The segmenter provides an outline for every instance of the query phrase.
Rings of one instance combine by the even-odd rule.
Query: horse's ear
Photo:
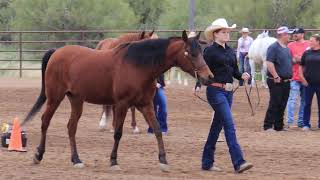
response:
[[[188,42],[188,37],[185,29],[182,33],[182,37],[183,41]]]
[[[150,38],[151,37],[155,31],[153,28],[152,32],[149,33]]]
[[[200,30],[196,37],[196,39],[200,40],[198,39],[200,39],[201,32]]]
[[[140,35],[140,38],[141,40],[144,39],[145,33],[145,31],[142,31]]]

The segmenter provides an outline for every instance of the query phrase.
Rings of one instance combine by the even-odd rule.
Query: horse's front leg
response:
[[[156,119],[155,113],[154,111],[153,102],[151,102],[144,106],[139,106],[137,107],[138,109],[143,115],[146,120],[149,124],[153,130],[155,134],[157,140],[159,152],[159,156],[160,168],[162,171],[167,172],[169,171],[169,167],[166,159],[166,155],[163,141],[162,134],[160,130],[158,121]]]
[[[114,170],[120,170],[120,167],[118,166],[117,157],[117,153],[120,140],[122,136],[123,128],[124,121],[128,110],[128,107],[123,105],[116,105],[113,107],[114,117],[113,121],[114,127],[114,144],[110,159],[111,167]]]

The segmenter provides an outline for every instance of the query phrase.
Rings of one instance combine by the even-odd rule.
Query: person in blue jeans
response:
[[[241,73],[246,72],[250,74],[251,70],[248,57],[247,57],[249,50],[250,47],[253,42],[253,38],[248,35],[251,33],[248,28],[242,28],[241,32],[242,36],[238,39],[237,56],[239,60],[239,70]],[[239,83],[240,86],[243,86],[243,80],[240,80]],[[251,84],[251,82],[249,78],[248,84]]]
[[[165,134],[168,132],[167,119],[167,99],[165,93],[165,89],[164,74],[161,74],[157,80],[157,88],[156,93],[154,99],[154,106],[155,114],[159,124],[160,130],[161,132]],[[153,131],[149,126],[148,131],[148,133],[153,133]]]
[[[304,29],[302,28],[296,28],[293,32],[292,38],[294,41],[289,43],[287,47],[288,47],[291,53],[292,57],[292,62],[293,64],[292,69],[293,75],[290,84],[290,91],[288,100],[287,105],[287,120],[288,128],[296,127],[303,128],[303,123],[304,99],[304,89],[305,89],[300,79],[299,70],[302,55],[306,50],[309,46],[309,42],[305,40],[304,39]],[[294,123],[296,107],[299,107],[299,111],[298,116],[297,125]],[[298,105],[299,98],[300,96],[300,106],[298,106]]]
[[[239,80],[247,80],[251,77],[247,72],[241,74],[238,69],[236,55],[232,48],[226,44],[230,39],[230,32],[236,25],[229,27],[225,19],[220,18],[214,21],[205,31],[205,35],[208,40],[213,41],[213,44],[205,49],[203,55],[206,62],[211,71],[215,74],[211,84],[207,88],[206,95],[209,103],[215,112],[208,137],[203,151],[202,160],[202,169],[210,171],[221,171],[221,169],[214,164],[214,155],[218,138],[223,127],[224,129],[225,136],[234,169],[236,173],[241,173],[253,167],[252,163],[245,162],[241,148],[237,141],[235,125],[234,124],[231,110],[233,93],[232,90],[233,76]]]
[[[287,118],[288,128],[290,128],[295,127],[294,122],[295,111],[296,105],[298,101],[298,97],[300,96],[300,105],[298,115],[297,125],[299,128],[303,128],[303,119],[305,100],[304,101],[305,94],[304,96],[305,88],[299,81],[297,81],[294,80],[290,82],[290,91],[288,100],[287,105]]]
[[[306,86],[305,89],[305,102],[303,120],[304,125],[303,130],[307,131],[310,130],[311,126],[310,121],[311,110],[312,100],[315,93],[317,97],[318,107],[318,128],[320,128],[320,35],[316,34],[310,37],[310,49],[304,52],[301,59],[300,73],[300,77],[304,86]]]

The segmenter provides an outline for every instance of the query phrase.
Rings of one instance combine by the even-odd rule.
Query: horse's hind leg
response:
[[[154,110],[153,103],[152,101],[151,103],[142,107],[137,107],[138,109],[143,115],[146,120],[153,130],[155,134],[157,140],[159,152],[159,158],[160,166],[161,170],[165,172],[169,171],[168,163],[167,163],[165,150],[163,141],[162,136],[162,134],[160,130],[158,120],[157,122]]]
[[[252,75],[251,80],[252,78],[251,82],[251,86],[252,86],[256,83],[255,80],[255,64],[254,60],[250,59],[249,58],[249,62],[251,69],[251,77]]]
[[[75,137],[77,129],[78,122],[81,116],[83,109],[83,101],[80,99],[71,95],[68,96],[68,97],[71,104],[71,113],[69,121],[67,127],[68,127],[68,131],[71,149],[71,160],[75,167],[81,168],[85,166],[79,158],[76,145],[76,141]]]
[[[35,164],[39,164],[42,159],[43,159],[43,155],[45,151],[45,147],[47,130],[50,124],[51,119],[59,105],[62,100],[53,100],[49,98],[48,99],[46,109],[41,118],[42,122],[41,129],[41,138],[39,146],[37,147],[37,151],[34,156],[33,161]]]
[[[268,86],[266,82],[266,78],[267,68],[267,64],[265,60],[262,65],[261,70],[262,83],[265,88],[268,88]]]
[[[122,136],[123,128],[124,121],[128,110],[128,107],[119,105],[115,105],[113,111],[114,109],[114,124],[115,128],[114,135],[114,144],[111,155],[110,160],[111,166],[114,170],[118,170],[120,169],[117,162],[117,152],[120,140]]]
[[[136,134],[140,133],[140,131],[138,127],[137,128],[136,120],[135,111],[135,107],[133,106],[129,109],[131,109],[132,119],[131,126],[133,130],[133,133]]]
[[[106,126],[107,126],[107,122],[109,119],[111,115],[111,113],[112,107],[107,105],[103,105],[103,110],[100,121],[99,126],[100,130],[105,130]]]

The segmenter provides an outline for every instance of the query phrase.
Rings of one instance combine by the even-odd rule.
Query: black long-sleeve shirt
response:
[[[314,50],[310,49],[310,50],[305,51],[301,59],[301,65],[304,69],[304,71],[303,73],[305,78],[309,84],[314,84],[319,85],[320,83],[320,50]]]
[[[215,41],[213,44],[205,49],[203,55],[206,62],[208,66],[213,73],[214,75],[213,82],[222,83],[232,83],[233,81],[233,77],[239,80],[240,80],[242,75],[239,71],[236,58],[236,55],[232,48],[225,44],[225,48],[217,43]]]

